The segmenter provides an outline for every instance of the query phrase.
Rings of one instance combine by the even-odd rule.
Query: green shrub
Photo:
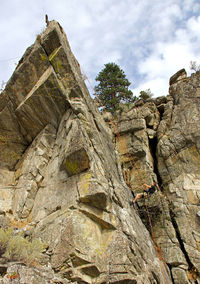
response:
[[[15,234],[13,230],[9,228],[6,230],[0,229],[0,257],[6,261],[19,261],[23,262],[28,265],[32,263],[33,261],[38,260],[42,257],[42,253],[46,245],[37,239],[34,239],[30,241],[24,238],[22,233],[19,233]]]
[[[148,98],[149,99],[153,97],[153,94],[150,89],[146,89],[148,90],[142,91],[140,92],[139,99],[143,99],[145,102]]]

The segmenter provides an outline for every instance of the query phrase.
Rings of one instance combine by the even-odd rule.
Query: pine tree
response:
[[[120,103],[128,103],[133,102],[137,99],[133,95],[132,91],[128,89],[131,83],[126,78],[124,71],[120,69],[120,68],[117,64],[113,63],[107,63],[109,64],[105,64],[105,68],[101,71],[95,79],[97,81],[99,81],[99,83],[95,88],[96,93],[98,97],[101,101],[103,105],[106,110],[112,112],[112,113],[119,109]]]

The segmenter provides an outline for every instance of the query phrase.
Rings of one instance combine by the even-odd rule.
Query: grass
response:
[[[13,229],[9,228],[5,230],[4,229],[0,229],[0,258],[4,261],[8,262],[13,261],[18,261],[22,262],[27,265],[29,265],[33,262],[37,260],[39,261],[42,257],[42,253],[45,249],[46,245],[38,239],[34,239],[31,241],[27,240],[29,239],[24,238],[22,233],[15,233]]]

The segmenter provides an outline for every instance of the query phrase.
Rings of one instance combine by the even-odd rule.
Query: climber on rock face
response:
[[[148,186],[150,185],[144,184],[144,189],[143,193],[138,193],[134,199],[133,202],[135,203],[138,199],[151,196],[156,190],[156,182],[153,182],[152,185]]]

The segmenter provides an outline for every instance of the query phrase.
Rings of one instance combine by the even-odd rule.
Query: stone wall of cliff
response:
[[[116,142],[120,155],[121,165],[124,173],[124,177],[131,188],[136,192],[142,192],[141,183],[145,183],[150,184],[154,181],[158,182],[160,190],[147,200],[139,200],[139,206],[138,211],[144,223],[149,231],[153,231],[158,246],[161,250],[162,257],[164,258],[171,272],[173,283],[199,283],[200,257],[200,220],[199,216],[200,194],[200,150],[199,146],[200,124],[200,73],[193,74],[188,78],[184,69],[176,73],[170,80],[169,96],[155,99],[147,102],[139,101],[130,110],[125,110],[120,114],[116,120],[120,134],[116,138]],[[151,224],[149,224],[149,211],[151,218]]]
[[[161,283],[199,283],[200,259],[200,218],[198,214],[200,177],[199,172],[200,163],[198,138],[200,114],[198,102],[200,95],[200,75],[197,73],[188,78],[183,70],[170,79],[170,96],[146,102],[139,101],[135,105],[112,118],[116,129],[98,110],[86,87],[77,61],[72,53],[65,34],[57,22],[52,21],[47,28],[26,51],[0,97],[0,225],[4,228],[11,226],[20,231],[29,239],[40,238],[46,245],[42,262],[35,262],[34,267],[15,263],[0,263],[1,270],[10,273],[17,272],[20,277],[16,278],[17,283],[136,283],[140,284]],[[132,199],[131,189],[135,194],[142,191],[143,182],[150,184],[153,180],[158,181],[161,189],[149,199],[140,200],[135,208],[129,204]],[[2,284],[8,281],[5,275],[0,280]]]

